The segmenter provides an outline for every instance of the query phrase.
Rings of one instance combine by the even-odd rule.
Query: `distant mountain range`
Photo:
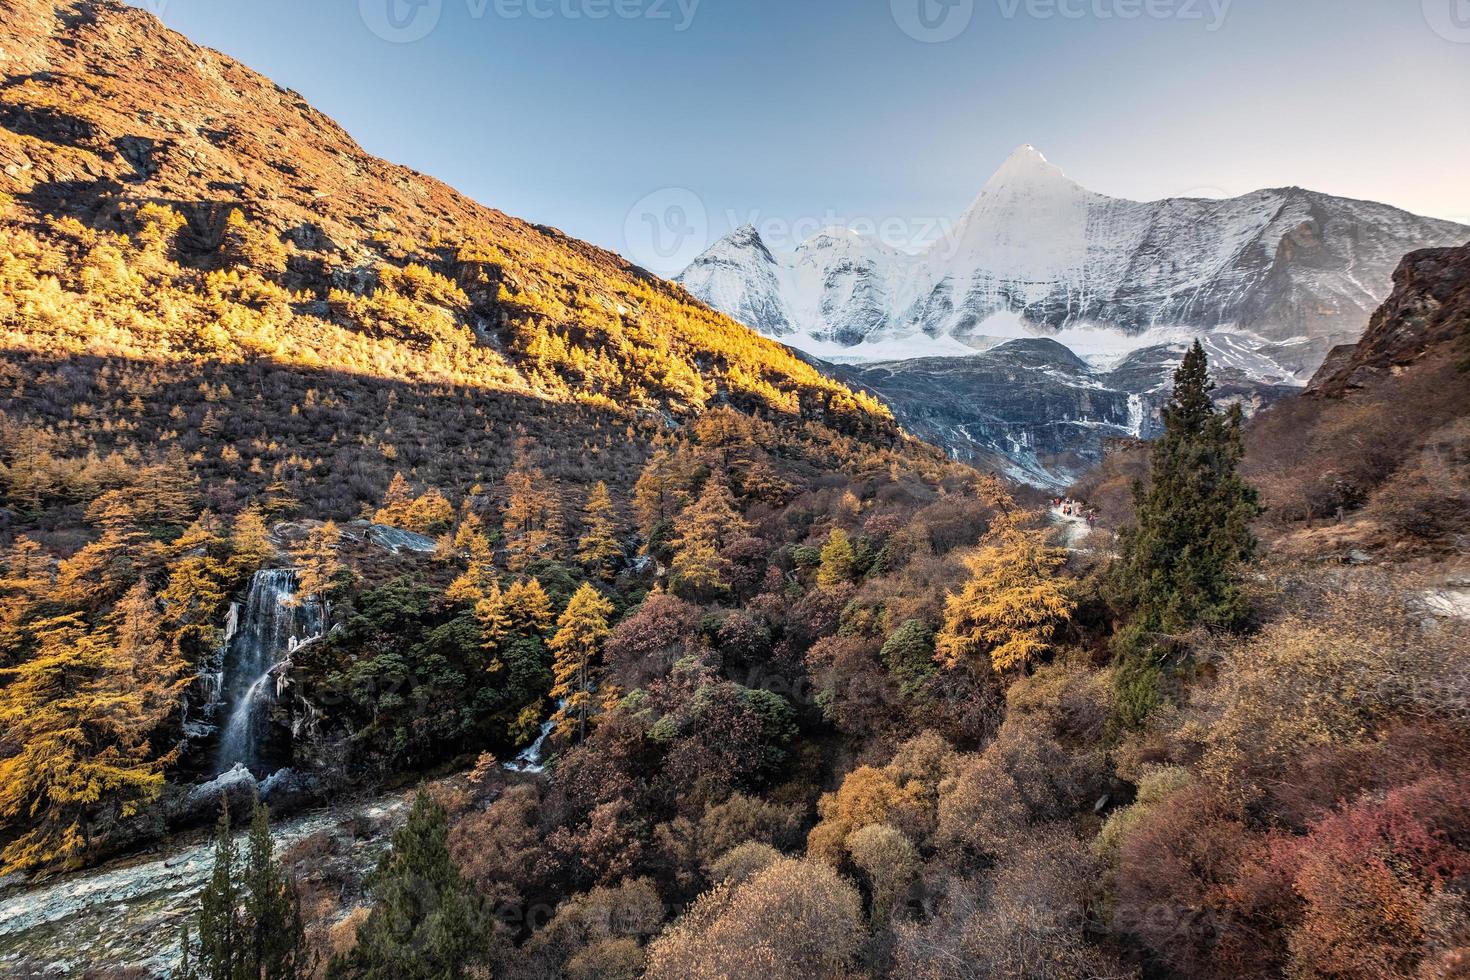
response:
[[[1082,188],[1028,145],[1010,155],[948,234],[915,255],[843,229],[825,229],[786,255],[769,249],[754,227],[742,227],[704,251],[678,279],[691,293],[743,322],[818,359],[864,366],[844,372],[890,402],[902,421],[963,457],[998,451],[1038,483],[1063,484],[1080,464],[1096,460],[1103,436],[1146,433],[1185,343],[1202,336],[1227,389],[1254,406],[1307,381],[1334,347],[1355,342],[1390,291],[1393,271],[1406,252],[1425,247],[1458,245],[1470,240],[1470,227],[1414,215],[1386,205],[1340,198],[1296,188],[1264,190],[1227,200],[1171,199],[1145,203],[1107,197]],[[1096,394],[1046,419],[1037,418],[1025,395],[1064,378]],[[1015,339],[1051,338],[1078,357],[1040,356],[1034,344],[982,354]],[[1131,396],[1143,399],[1145,419],[1092,409]],[[941,408],[958,400],[988,419],[983,427]],[[1041,422],[1056,427],[1050,452],[1041,450],[1031,427]],[[1003,363],[1012,381],[978,383]],[[1153,374],[1140,377],[1139,364],[1153,365]],[[943,379],[942,391],[919,378]]]

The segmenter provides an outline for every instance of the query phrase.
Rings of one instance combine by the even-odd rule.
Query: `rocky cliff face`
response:
[[[1369,553],[1415,557],[1427,552],[1448,551],[1464,556],[1470,546],[1470,246],[1419,251],[1407,256],[1395,274],[1395,291],[1373,318],[1360,343],[1334,351],[1303,397],[1286,400],[1260,415],[1248,431],[1247,470],[1262,489],[1270,520],[1306,555]]]
[[[851,384],[862,385],[893,406],[901,423],[918,436],[948,449],[954,457],[985,469],[997,469],[1022,482],[1050,489],[1065,488],[1102,459],[1107,441],[1119,438],[1153,438],[1160,430],[1160,413],[1172,390],[1172,376],[1183,356],[1183,347],[1161,346],[1137,350],[1109,370],[1097,370],[1055,340],[1014,340],[981,354],[965,357],[920,359],[829,368]],[[1241,402],[1248,414],[1301,390],[1285,384],[1269,385],[1240,371],[1224,367],[1216,371],[1218,403]]]
[[[1308,389],[1318,396],[1337,397],[1352,389],[1365,387],[1377,378],[1399,372],[1448,345],[1464,344],[1470,333],[1470,245],[1458,248],[1421,250],[1406,256],[1394,275],[1395,290],[1387,302],[1376,312],[1359,343],[1339,349],[1320,369]]]

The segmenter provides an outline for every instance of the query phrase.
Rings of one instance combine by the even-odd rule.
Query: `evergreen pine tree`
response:
[[[191,939],[187,925],[183,929],[181,962],[174,975],[177,980],[300,980],[312,974],[314,964],[307,949],[304,927],[295,891],[276,861],[267,808],[256,799],[243,863],[233,834],[227,803],[221,798],[221,815],[217,824],[214,861],[210,879],[200,899],[197,943]]]
[[[220,815],[216,827],[214,863],[210,879],[201,896],[198,923],[198,941],[194,953],[190,977],[202,980],[234,980],[245,975],[244,942],[245,929],[238,876],[238,850],[233,836],[228,806],[222,797]],[[185,962],[189,959],[186,946]]]
[[[1165,434],[1153,445],[1149,481],[1135,485],[1136,526],[1123,530],[1120,543],[1121,556],[1109,573],[1110,596],[1130,621],[1114,642],[1118,657],[1114,675],[1124,723],[1140,722],[1157,700],[1158,656],[1154,637],[1181,635],[1196,627],[1239,628],[1248,612],[1240,578],[1242,566],[1255,555],[1255,541],[1249,524],[1259,512],[1256,493],[1237,473],[1243,453],[1242,416],[1238,405],[1222,415],[1211,402],[1207,357],[1197,340],[1176,374],[1173,397],[1164,412]]]
[[[1122,557],[1112,574],[1115,591],[1143,630],[1178,635],[1198,625],[1229,628],[1239,626],[1246,612],[1239,577],[1241,566],[1253,557],[1256,545],[1249,525],[1258,512],[1255,492],[1236,471],[1243,452],[1239,408],[1220,415],[1211,401],[1207,362],[1203,348],[1197,341],[1176,375],[1174,396],[1164,413],[1165,435],[1154,444],[1149,484],[1136,486],[1137,525],[1122,532]]]
[[[181,927],[180,942],[181,955],[179,964],[172,974],[173,980],[201,980],[195,965],[193,942],[188,924],[186,921]]]
[[[258,799],[254,804],[244,872],[245,895],[243,925],[247,970],[252,980],[292,980],[309,975],[312,966],[306,944],[305,933],[297,894],[274,858],[274,844],[269,827],[269,810]]]
[[[373,876],[370,886],[376,905],[357,933],[358,945],[350,954],[332,960],[328,977],[381,980],[463,980],[483,954],[489,924],[482,904],[462,877],[449,852],[447,814],[422,790],[415,800],[405,826],[394,834],[392,848]]]

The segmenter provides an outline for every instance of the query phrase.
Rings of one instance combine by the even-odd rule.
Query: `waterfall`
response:
[[[240,603],[231,602],[221,640],[202,666],[195,682],[183,697],[183,712],[182,727],[187,740],[201,741],[211,737],[217,732],[216,720],[223,695],[225,658],[239,626]]]
[[[1145,424],[1145,412],[1142,397],[1136,394],[1130,394],[1128,400],[1128,429],[1134,438],[1142,438]]]
[[[222,702],[227,713],[218,747],[217,772],[225,772],[240,764],[260,776],[262,739],[268,730],[269,714],[279,695],[278,680],[273,674],[304,643],[319,638],[324,632],[324,611],[318,601],[296,601],[297,578],[293,569],[272,569],[257,571],[225,656]]]
[[[537,739],[523,750],[515,759],[504,764],[505,770],[535,774],[543,772],[545,767],[543,757],[546,744],[555,726],[555,715],[542,723]],[[565,708],[566,702],[563,698],[557,705],[557,713]]]

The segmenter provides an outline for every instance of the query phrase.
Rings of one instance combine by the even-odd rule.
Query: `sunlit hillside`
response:
[[[374,495],[386,484],[405,423],[370,397],[344,406],[343,389],[375,381],[431,392],[460,434],[504,441],[520,411],[650,434],[715,403],[893,446],[899,437],[885,408],[824,377],[797,357],[611,254],[484,208],[430,178],[368,156],[334,123],[267,79],[163,29],[150,15],[115,3],[80,3],[69,17],[66,43],[54,36],[50,3],[0,3],[5,28],[21,40],[7,66],[23,64],[0,104],[0,249],[0,342],[15,378],[34,372],[17,364],[80,356],[38,404],[23,387],[12,390],[9,419],[45,425],[67,454],[126,448],[131,427],[147,452],[204,427],[230,435],[229,407],[217,396],[231,381],[279,368],[317,379],[281,396],[294,417],[335,409],[342,438],[376,446],[390,464],[375,474]],[[291,443],[288,431],[260,452],[241,446],[238,480],[255,468],[309,470],[322,462]],[[123,413],[102,427],[106,407],[168,388],[173,421],[157,426]],[[135,57],[126,74],[108,67],[120,45]],[[470,483],[496,469],[488,458],[470,467]],[[564,413],[528,405],[532,400],[569,407]],[[237,439],[262,435],[247,425]]]

